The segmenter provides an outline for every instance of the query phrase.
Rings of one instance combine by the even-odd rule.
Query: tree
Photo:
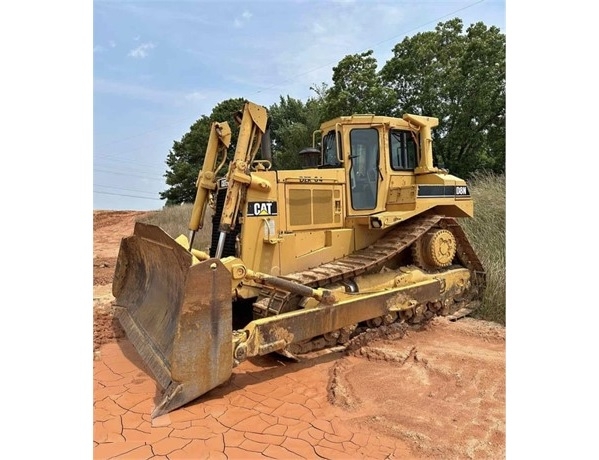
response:
[[[499,173],[505,172],[505,37],[496,26],[488,27],[481,22],[471,25],[464,34],[461,19],[456,18],[444,23],[439,23],[434,32],[423,32],[407,38],[393,48],[393,57],[385,64],[380,73],[383,83],[394,91],[396,100],[392,113],[397,117],[406,112],[437,117],[440,121],[439,127],[433,130],[434,152],[437,162],[442,164],[457,175],[467,176],[475,170],[486,169]]]
[[[301,101],[288,96],[284,99],[281,95],[279,103],[269,107],[271,138],[273,145],[273,160],[277,169],[300,169],[300,163],[299,153],[302,149],[312,146],[312,133],[319,128],[322,109],[322,103],[320,99],[309,98],[305,104]]]
[[[169,168],[165,174],[168,189],[160,194],[162,199],[167,199],[166,206],[188,202],[195,200],[197,176],[202,166],[209,137],[212,121],[227,121],[232,130],[231,143],[228,153],[229,160],[233,157],[238,136],[239,128],[232,115],[243,108],[245,100],[240,98],[224,100],[216,105],[209,117],[203,116],[194,123],[180,141],[175,141],[167,157],[166,163]],[[312,134],[319,126],[322,103],[320,97],[308,99],[306,103],[288,96],[284,99],[281,95],[280,102],[268,108],[274,167],[281,169],[300,169],[299,153],[302,149],[312,145]],[[220,172],[221,176],[226,174],[228,163]]]
[[[324,111],[325,118],[330,119],[344,115],[350,115],[356,113],[371,113],[381,115],[388,114],[393,105],[393,98],[394,94],[392,90],[384,86],[377,72],[377,60],[372,56],[373,50],[344,57],[333,70],[333,86],[325,93],[324,102],[325,106]]]
[[[193,124],[188,132],[183,135],[180,141],[174,141],[173,146],[166,159],[166,163],[169,168],[165,174],[166,182],[170,187],[165,191],[160,193],[161,199],[166,199],[166,206],[188,202],[193,202],[196,194],[196,180],[202,166],[209,137],[212,122],[218,122],[227,121],[232,130],[232,141],[228,153],[233,154],[238,133],[238,127],[233,117],[236,112],[243,108],[245,100],[241,98],[236,98],[223,101],[214,107],[209,117],[204,115]],[[221,172],[221,176],[226,173],[226,167]]]

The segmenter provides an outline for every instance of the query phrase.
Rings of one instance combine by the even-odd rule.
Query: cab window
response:
[[[323,138],[323,167],[339,167],[340,165],[338,160],[341,156],[341,152],[337,153],[337,146],[338,144],[340,149],[341,147],[340,135],[337,143],[336,141],[336,131],[332,130],[327,133]]]
[[[417,164],[417,145],[418,140],[415,134],[408,130],[391,130],[389,138],[390,140],[390,144],[391,166],[393,170],[412,170],[416,168]]]

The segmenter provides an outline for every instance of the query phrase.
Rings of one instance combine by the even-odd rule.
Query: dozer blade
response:
[[[133,236],[122,239],[116,266],[113,285],[117,316],[129,339],[164,391],[160,402],[152,413],[154,417],[170,412],[223,383],[231,376],[233,364],[232,349],[232,310],[230,273],[218,259],[211,259],[198,263],[189,252],[158,227],[136,222]]]

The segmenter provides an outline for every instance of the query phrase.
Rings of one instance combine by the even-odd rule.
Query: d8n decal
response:
[[[469,194],[469,192],[467,186],[456,186],[455,189],[455,195],[460,196],[468,196]]]
[[[462,197],[470,197],[468,186],[464,185],[457,186],[441,185],[418,185],[418,198],[439,198]]]

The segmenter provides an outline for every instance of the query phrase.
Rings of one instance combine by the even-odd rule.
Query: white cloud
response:
[[[94,93],[114,94],[127,97],[134,99],[138,99],[158,103],[162,103],[173,100],[174,95],[172,91],[163,91],[151,89],[140,85],[120,82],[98,78],[94,78]]]
[[[315,35],[321,35],[327,32],[327,29],[322,25],[318,22],[314,21],[314,22],[311,26],[311,33]]]
[[[99,53],[102,52],[107,51],[107,48],[105,46],[99,45],[95,45],[93,49],[94,54],[95,53]],[[116,46],[116,42],[112,40],[111,39],[108,43],[108,46],[111,48],[115,48]]]
[[[246,10],[244,10],[240,17],[234,19],[234,23],[233,23],[235,28],[240,28],[252,18],[252,13]]]
[[[129,51],[128,56],[135,58],[144,58],[148,56],[148,51],[156,47],[153,43],[148,42],[141,45],[140,46]]]
[[[118,95],[125,98],[144,101],[159,105],[166,107],[199,107],[201,110],[210,112],[215,104],[230,97],[227,93],[213,90],[193,90],[186,92],[175,90],[169,90],[157,89],[149,85],[145,85],[134,83],[127,83],[113,80],[98,78],[94,78],[94,93]],[[197,113],[207,113],[201,111]]]
[[[198,101],[206,99],[206,95],[205,94],[198,91],[194,91],[185,95],[185,99],[189,101]]]

